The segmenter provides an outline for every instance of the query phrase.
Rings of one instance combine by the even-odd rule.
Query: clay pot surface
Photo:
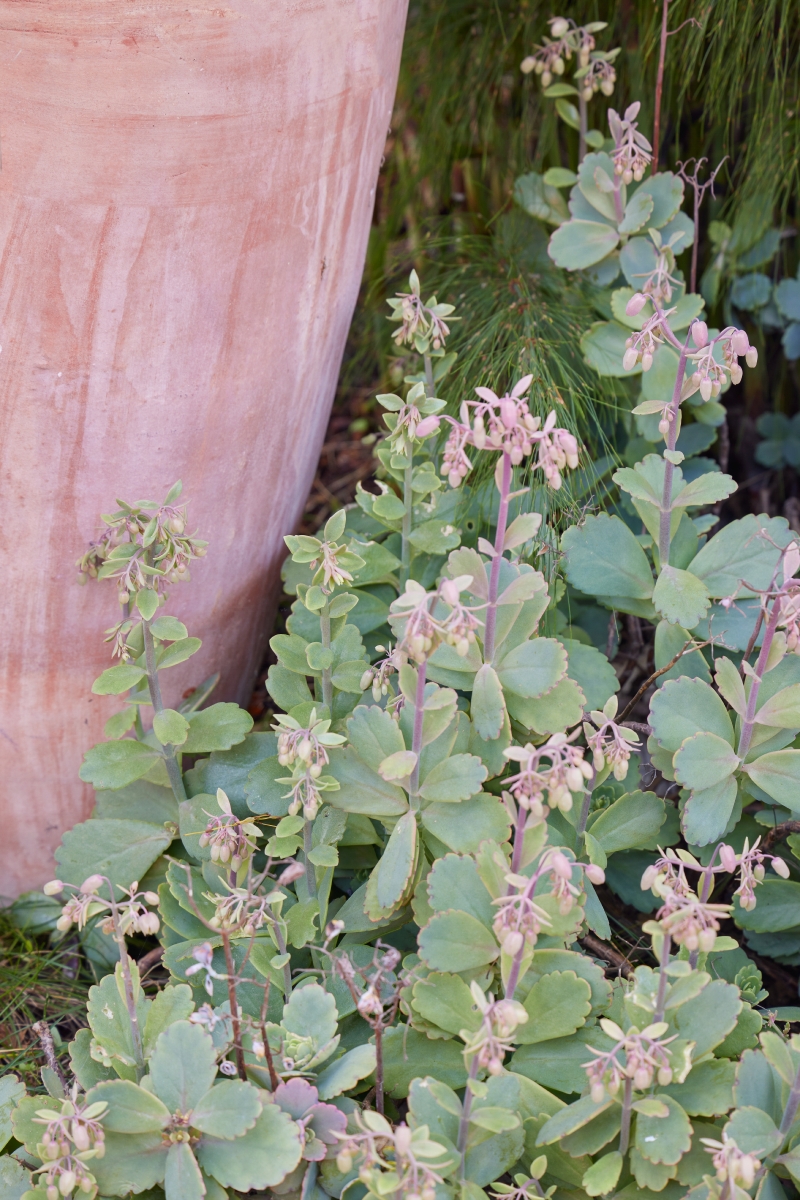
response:
[[[173,588],[166,611],[180,617],[204,643],[200,654],[164,677],[167,704],[216,669],[223,675],[215,698],[245,701],[263,652],[284,549],[281,535],[294,529],[313,477],[361,275],[383,148],[391,117],[408,0],[239,0],[143,3],[139,0],[0,0],[0,491],[3,618],[0,628],[0,895],[10,897],[53,876],[52,852],[64,830],[91,813],[94,791],[77,780],[80,763],[120,701],[90,695],[92,681],[111,661],[102,635],[120,616],[113,584],[77,586],[74,564],[117,498],[160,497],[182,477],[191,528],[211,543],[190,584]]]

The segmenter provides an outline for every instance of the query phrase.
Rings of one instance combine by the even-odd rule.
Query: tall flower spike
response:
[[[561,474],[565,468],[575,469],[578,464],[578,446],[576,438],[567,430],[557,426],[555,411],[549,413],[543,428],[540,417],[531,416],[525,395],[534,377],[529,374],[515,384],[510,392],[499,398],[490,388],[480,387],[475,389],[480,401],[465,401],[461,406],[460,420],[445,418],[451,424],[451,432],[445,448],[441,470],[452,487],[457,487],[470,471],[472,464],[466,453],[466,446],[471,445],[480,450],[502,451],[509,455],[512,465],[519,465],[538,446],[536,467],[541,468],[549,487],[559,490],[562,481]]]
[[[620,176],[625,184],[630,184],[633,180],[640,181],[652,159],[652,146],[645,136],[638,131],[636,119],[641,106],[639,101],[630,104],[621,118],[612,108],[608,113],[609,128],[615,143],[615,149],[612,154],[616,174]]]

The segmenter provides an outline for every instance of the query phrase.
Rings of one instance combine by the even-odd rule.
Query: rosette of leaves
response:
[[[783,1098],[764,1051],[756,1049],[762,1017],[742,999],[738,988],[705,969],[705,955],[695,970],[680,956],[667,965],[663,993],[663,1022],[653,1021],[660,980],[659,971],[640,966],[615,1007],[613,1020],[603,1019],[586,1040],[598,1054],[609,1054],[631,1034],[642,1031],[665,1043],[672,1080],[664,1086],[653,1078],[646,1088],[638,1089],[636,1080],[596,1102],[589,1093],[554,1112],[539,1125],[536,1141],[549,1154],[555,1149],[572,1158],[581,1174],[580,1184],[585,1195],[609,1195],[630,1179],[637,1188],[661,1193],[672,1181],[684,1188],[698,1188],[697,1195],[714,1179],[711,1157],[701,1138],[732,1138],[740,1151],[776,1158],[781,1147],[797,1138],[798,1129],[788,1138],[779,1134],[772,1113],[780,1124],[792,1083],[783,1087]],[[773,1038],[787,1059],[792,1050],[778,1034],[761,1034],[761,1041],[774,1055]],[[784,1074],[796,1078],[788,1062],[783,1063]],[[768,1085],[759,1097],[757,1079]]]
[[[759,799],[799,814],[798,787],[800,780],[800,752],[792,746],[800,730],[800,659],[778,644],[761,679],[756,682],[752,670],[742,679],[731,658],[721,655],[717,660],[713,686],[701,679],[683,677],[666,682],[654,695],[651,707],[653,761],[667,778],[677,780],[684,790],[682,824],[687,841],[703,847],[731,832],[741,818],[743,806]],[[773,887],[787,886],[787,899],[797,885],[775,879]],[[743,739],[743,727],[753,731]]]
[[[146,1075],[137,1083],[126,1078],[100,1081],[87,1090],[86,1103],[108,1105],[103,1119],[105,1154],[91,1163],[102,1196],[122,1196],[163,1185],[167,1200],[200,1200],[202,1196],[222,1198],[227,1187],[241,1191],[277,1185],[299,1163],[303,1141],[297,1123],[265,1093],[249,1082],[217,1078],[217,1054],[211,1037],[198,1025],[182,1019],[172,1021],[154,1041]],[[30,1097],[21,1102],[14,1114],[14,1136],[33,1154],[38,1127],[31,1120],[34,1108],[41,1107],[41,1098]]]
[[[556,265],[571,271],[592,268],[595,277],[610,284],[624,267],[622,256],[632,242],[642,243],[627,254],[630,259],[637,253],[655,266],[657,253],[667,246],[675,254],[693,241],[693,223],[680,211],[684,192],[683,181],[670,172],[659,173],[637,184],[626,185],[615,173],[613,158],[603,150],[586,155],[577,172],[577,180],[568,197],[570,217],[550,236],[549,253]]]
[[[340,543],[347,524],[347,513],[342,509],[328,520],[320,538],[299,535],[286,538],[292,557],[284,572],[285,587],[297,596],[287,623],[287,633],[275,635],[269,642],[279,661],[268,672],[267,688],[278,705],[304,725],[313,706],[318,715],[340,720],[348,715],[362,694],[361,680],[369,663],[362,636],[383,625],[389,612],[385,594],[399,561],[387,548],[375,541]],[[324,547],[345,574],[331,579],[323,588],[324,566],[316,567]],[[313,694],[307,680],[312,680]]]

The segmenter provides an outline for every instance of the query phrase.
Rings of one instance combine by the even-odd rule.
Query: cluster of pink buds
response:
[[[442,350],[451,330],[445,321],[455,310],[453,305],[438,302],[435,296],[430,298],[426,304],[422,300],[420,292],[420,282],[416,272],[412,270],[409,280],[410,292],[400,293],[387,301],[393,311],[390,320],[401,323],[392,336],[398,347],[407,344],[413,344],[419,352],[427,352],[430,348],[438,352]]]
[[[427,395],[425,384],[418,382],[411,387],[404,401],[394,394],[378,395],[377,400],[391,410],[385,419],[390,431],[387,439],[395,453],[404,455],[413,451],[414,440],[423,440],[437,431],[440,424],[440,418],[434,410],[438,407],[443,407],[444,402]]]
[[[355,1156],[362,1158],[358,1178],[374,1196],[390,1195],[397,1200],[435,1200],[438,1187],[444,1184],[444,1178],[435,1171],[431,1163],[448,1155],[445,1147],[431,1139],[427,1125],[419,1125],[412,1130],[403,1122],[394,1127],[378,1112],[366,1110],[354,1113],[359,1133],[334,1132],[342,1144],[335,1161],[342,1175],[352,1171]]]
[[[84,928],[89,920],[102,913],[109,913],[101,926],[104,933],[123,936],[133,932],[149,935],[157,934],[160,924],[158,915],[148,910],[147,905],[157,906],[159,902],[158,894],[152,891],[138,892],[138,881],[134,881],[129,888],[118,887],[125,897],[112,903],[97,894],[103,885],[111,886],[106,878],[98,874],[92,874],[77,888],[60,880],[49,881],[42,889],[47,896],[58,896],[68,889],[72,889],[72,894],[64,905],[56,924],[58,930],[66,934],[74,925],[80,930]]]
[[[524,397],[534,377],[530,374],[519,381],[508,394],[500,398],[489,388],[479,387],[475,389],[481,401],[465,401],[461,406],[460,422],[448,417],[452,428],[444,452],[441,470],[452,487],[458,487],[473,466],[464,447],[472,445],[479,450],[502,451],[509,455],[512,465],[518,465],[538,447],[536,467],[541,468],[549,486],[555,490],[561,488],[561,474],[565,468],[575,469],[578,465],[578,446],[576,438],[567,430],[556,426],[556,412],[550,412],[542,428],[541,418],[532,416]]]
[[[655,1078],[660,1086],[667,1086],[672,1082],[673,1072],[670,1062],[671,1052],[666,1048],[678,1035],[664,1038],[669,1025],[665,1022],[653,1023],[640,1032],[634,1025],[625,1033],[614,1021],[602,1017],[599,1022],[601,1029],[616,1043],[610,1051],[600,1051],[588,1046],[595,1059],[583,1065],[590,1083],[592,1101],[597,1104],[601,1103],[607,1094],[615,1097],[625,1079],[631,1080],[633,1088],[640,1092],[650,1090]]]
[[[712,1156],[712,1163],[715,1169],[717,1180],[722,1183],[740,1184],[743,1189],[748,1190],[753,1186],[757,1173],[761,1167],[761,1161],[753,1154],[740,1151],[735,1141],[723,1131],[719,1140],[704,1137],[700,1139],[706,1149]]]
[[[46,1126],[37,1150],[43,1165],[33,1172],[40,1176],[37,1195],[42,1187],[47,1200],[69,1200],[76,1192],[91,1195],[96,1194],[96,1181],[86,1165],[91,1159],[105,1157],[105,1135],[101,1122],[108,1108],[106,1101],[96,1102],[82,1109],[73,1091],[72,1099],[62,1100],[60,1113],[48,1108],[38,1109],[33,1122]]]
[[[684,946],[690,951],[708,952],[713,950],[720,924],[730,913],[731,905],[711,903],[691,887],[686,876],[687,867],[703,872],[708,880],[715,869],[710,865],[705,869],[687,852],[668,849],[664,855],[645,870],[641,882],[642,890],[650,890],[664,902],[655,917],[661,928],[676,943]],[[716,871],[725,869],[721,865]]]
[[[214,905],[214,913],[207,923],[214,929],[239,930],[247,937],[252,937],[266,922],[272,920],[270,905],[284,897],[280,891],[274,891],[265,896],[256,895],[248,888],[228,885],[228,896],[217,893],[205,893],[203,897]]]
[[[671,309],[665,312],[657,312],[645,322],[641,330],[626,339],[626,349],[623,359],[623,370],[631,370],[640,362],[646,373],[652,366],[654,355],[657,348],[664,340],[663,323],[676,309]],[[652,297],[640,292],[634,294],[626,304],[626,315],[635,317]]]
[[[733,874],[738,869],[740,873],[740,885],[733,894],[740,897],[740,906],[747,911],[752,911],[756,906],[755,886],[764,880],[766,872],[765,862],[769,861],[772,868],[781,878],[788,879],[790,875],[789,867],[782,858],[765,854],[759,846],[760,836],[750,849],[749,839],[745,838],[741,853],[737,854],[730,845],[722,845],[719,850],[720,862],[725,871]]]
[[[609,56],[599,56],[592,62],[592,56],[595,46],[594,32],[605,27],[605,22],[596,22],[586,26],[577,26],[573,20],[562,17],[550,18],[550,38],[545,38],[542,45],[522,61],[520,68],[525,75],[534,72],[540,77],[544,89],[548,88],[553,81],[553,76],[563,76],[566,62],[570,61],[574,53],[577,57],[580,69],[575,78],[582,81],[583,99],[588,101],[599,88],[607,97],[612,94],[616,77]],[[596,67],[603,67],[601,71],[592,71]]]
[[[277,781],[291,785],[291,790],[287,795],[290,799],[288,815],[295,816],[302,810],[305,820],[314,820],[322,802],[322,792],[339,787],[335,780],[322,776],[323,769],[329,762],[328,749],[342,745],[347,740],[344,736],[330,732],[330,719],[316,720],[316,709],[311,710],[308,727],[302,727],[295,718],[282,714],[277,715],[275,729],[278,733],[278,757],[280,765],[293,768],[292,776]]]
[[[257,826],[251,821],[238,818],[232,813],[230,802],[226,794],[222,789],[218,789],[216,796],[221,815],[213,814],[204,811],[209,820],[199,839],[200,848],[210,847],[211,861],[230,864],[231,870],[238,871],[244,861],[254,852],[259,831]]]
[[[203,557],[207,551],[207,543],[185,533],[187,520],[186,508],[170,503],[145,502],[136,506],[124,505],[120,511],[103,518],[109,527],[98,541],[91,543],[87,552],[78,560],[79,582],[84,583],[90,578],[112,578],[118,580],[119,603],[127,604],[136,592],[148,588],[162,592],[168,584],[190,580],[189,565],[193,559]],[[180,485],[175,485],[169,496],[175,498],[180,494]]]
[[[629,105],[621,118],[612,108],[608,113],[609,127],[616,147],[612,154],[616,174],[621,177],[625,184],[641,180],[652,159],[652,147],[646,137],[638,131],[636,119],[641,106],[639,101]]]
[[[576,730],[570,735],[561,732],[554,734],[542,745],[509,746],[503,753],[505,758],[520,763],[520,771],[505,780],[517,804],[532,813],[535,819],[540,820],[547,816],[550,808],[556,808],[565,813],[571,811],[573,803],[572,793],[585,791],[586,782],[592,777],[592,767],[584,758],[584,748],[573,744],[580,731]],[[545,793],[549,807],[545,807]]]
[[[508,874],[506,880],[513,892],[492,902],[498,908],[493,923],[493,931],[504,952],[512,957],[517,956],[526,943],[530,946],[534,946],[542,929],[550,927],[551,921],[548,915],[541,906],[536,903],[529,891],[530,880],[526,877]]]
[[[473,1000],[481,1016],[481,1026],[474,1032],[462,1031],[460,1036],[465,1040],[465,1056],[470,1063],[477,1057],[478,1067],[487,1070],[492,1075],[502,1074],[504,1055],[514,1049],[513,1038],[515,1030],[530,1019],[522,1003],[509,999],[495,1000],[492,993],[484,994],[477,982],[473,981],[470,985]]]
[[[576,75],[584,101],[588,102],[599,91],[606,96],[612,96],[616,80],[616,73],[610,57],[605,57],[596,56],[583,70],[583,74]]]
[[[316,720],[316,710],[312,709],[307,727],[302,727],[295,718],[284,714],[278,714],[273,728],[278,734],[278,758],[280,766],[293,766],[298,761],[306,767],[313,778],[318,778],[329,761],[328,749],[342,745],[347,739],[341,735],[330,733],[331,719]]]
[[[595,729],[586,721],[583,727],[588,746],[592,751],[594,768],[597,773],[603,770],[607,762],[611,767],[614,778],[620,781],[624,779],[628,772],[631,753],[640,748],[638,735],[633,731],[614,722],[618,707],[618,699],[614,694],[606,703],[602,711],[592,710],[589,715]]]
[[[464,657],[469,651],[470,646],[476,639],[475,631],[481,624],[473,609],[462,604],[460,594],[472,584],[472,576],[466,575],[451,579],[443,579],[436,591],[429,593],[415,580],[407,580],[405,592],[392,603],[390,620],[399,636],[398,644],[394,652],[395,656],[407,654],[419,663],[427,660],[443,642],[454,647],[459,656]],[[442,614],[440,601],[445,604],[447,611]]]
[[[360,684],[362,691],[371,688],[374,701],[378,703],[382,697],[387,697],[390,690],[389,678],[396,672],[397,668],[394,658],[394,653],[390,643],[388,647],[377,644],[375,648],[383,657],[366,669],[361,679]]]
[[[726,380],[726,371],[733,383],[740,383],[743,373],[737,358],[744,357],[748,366],[752,368],[756,366],[758,359],[757,349],[750,345],[747,333],[734,327],[727,327],[710,341],[707,325],[702,321],[695,321],[691,328],[692,338],[697,350],[688,357],[695,367],[691,377],[692,384],[699,389],[702,399],[706,401],[718,396]],[[718,363],[714,358],[714,347],[721,344],[723,351],[723,364]]]
[[[326,596],[336,587],[353,581],[353,572],[364,566],[364,560],[351,549],[347,543],[338,543],[346,529],[346,512],[341,508],[328,519],[322,532],[322,538],[308,535],[285,535],[284,540],[295,563],[306,564],[313,573],[311,595],[316,593],[317,603],[306,605],[314,611],[321,610]]]

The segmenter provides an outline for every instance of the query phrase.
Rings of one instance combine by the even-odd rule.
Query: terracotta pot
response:
[[[113,585],[76,586],[75,561],[117,497],[160,496],[180,476],[191,523],[211,544],[191,583],[173,589],[168,608],[205,641],[202,652],[168,679],[168,702],[215,669],[223,672],[216,698],[247,700],[276,596],[284,533],[294,529],[313,477],[361,275],[379,167],[392,109],[408,0],[195,0],[189,4],[135,0],[0,0],[0,264],[0,422],[3,620],[0,626],[0,895],[11,896],[50,877],[60,833],[92,811],[92,789],[77,781],[81,758],[119,702],[90,696],[91,680],[110,662],[102,634],[119,616]]]

